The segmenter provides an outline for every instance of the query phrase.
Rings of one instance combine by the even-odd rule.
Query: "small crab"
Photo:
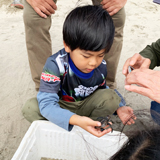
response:
[[[134,68],[130,66],[128,68],[128,73],[129,73],[134,70]]]
[[[102,131],[106,129],[111,128],[112,129],[111,133],[112,131],[113,133],[113,129],[110,123],[108,123],[113,121],[111,121],[109,116],[106,117],[99,117],[98,116],[97,121],[101,122],[101,126],[97,126],[95,127],[96,129],[100,128],[101,132]],[[106,126],[108,127],[104,128]],[[106,125],[110,125],[108,126]]]

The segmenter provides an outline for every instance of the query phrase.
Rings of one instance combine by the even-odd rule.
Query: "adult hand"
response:
[[[51,16],[50,15],[55,13],[55,11],[57,8],[57,7],[53,0],[27,0],[27,1],[37,13],[38,14],[42,17],[45,18],[47,18],[47,16]]]
[[[101,123],[99,121],[95,121],[91,119],[88,117],[76,115],[73,115],[70,119],[70,124],[79,126],[80,127],[87,131],[93,135],[97,137],[100,137],[112,131],[112,129],[110,128],[103,131],[102,132],[99,128],[97,129],[96,130],[95,126],[101,126]]]
[[[103,0],[101,3],[104,9],[106,9],[111,16],[115,14],[122,8],[123,8],[127,1],[128,0]]]
[[[129,107],[125,106],[121,107],[120,106],[117,110],[117,114],[121,120],[123,124],[127,124],[130,125],[135,123],[134,120],[136,120],[136,117],[133,113],[133,109]]]
[[[128,73],[128,67],[131,66],[135,69],[143,68],[147,68],[148,69],[150,65],[151,61],[149,60],[151,59],[145,58],[138,53],[135,54],[130,58],[127,59],[123,67],[123,71],[122,72],[126,77]]]
[[[125,88],[126,89],[129,91],[135,92],[143,95],[148,97],[153,100],[159,103],[160,103],[160,71],[156,71],[144,68],[140,68],[142,69],[137,69],[132,71],[131,73],[127,75],[125,82],[126,83]],[[130,85],[132,84],[136,84],[139,86],[134,85]]]

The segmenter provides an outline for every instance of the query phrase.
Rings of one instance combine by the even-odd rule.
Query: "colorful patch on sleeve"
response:
[[[98,85],[101,86],[105,85],[105,79],[102,84]]]
[[[45,81],[49,82],[53,82],[60,81],[60,78],[55,76],[55,75],[50,74],[42,72],[41,76],[41,80],[42,79]]]

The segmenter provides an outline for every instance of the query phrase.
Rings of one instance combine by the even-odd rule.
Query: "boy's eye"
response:
[[[104,53],[103,55],[99,55],[99,57],[104,57]]]
[[[84,58],[90,58],[87,56],[83,55]]]

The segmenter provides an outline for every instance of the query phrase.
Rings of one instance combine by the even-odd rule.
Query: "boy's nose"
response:
[[[97,64],[97,62],[96,58],[92,58],[89,63],[90,66],[94,66],[94,68]]]

